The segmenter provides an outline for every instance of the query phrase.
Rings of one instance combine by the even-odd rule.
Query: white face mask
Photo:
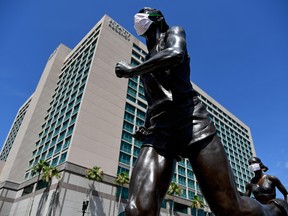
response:
[[[148,18],[150,14],[138,13],[134,16],[134,27],[136,31],[139,36],[143,35],[149,28],[153,22],[153,21]]]
[[[260,164],[259,163],[256,163],[249,165],[249,169],[254,172],[260,170],[261,170]]]

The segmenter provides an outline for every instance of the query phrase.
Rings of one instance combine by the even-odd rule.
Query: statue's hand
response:
[[[131,72],[132,66],[127,63],[123,61],[121,61],[117,63],[115,69],[116,76],[120,78],[128,78],[132,77]]]
[[[148,132],[146,128],[142,126],[141,127],[137,127],[137,128],[134,134],[132,135],[136,140],[143,141],[146,136],[148,135]]]

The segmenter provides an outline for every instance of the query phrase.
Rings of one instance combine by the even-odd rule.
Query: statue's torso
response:
[[[141,80],[143,84],[146,98],[148,103],[148,109],[152,112],[160,112],[170,107],[177,106],[177,103],[181,103],[186,98],[193,94],[193,90],[192,85],[190,79],[190,58],[186,50],[183,62],[167,70],[161,71],[156,71],[151,73],[141,74]],[[165,41],[160,41],[161,47],[165,47]]]
[[[262,203],[267,204],[268,201],[275,198],[276,196],[276,190],[274,185],[272,181],[270,180],[269,180],[268,176],[264,176],[262,180],[261,178],[261,183],[251,183],[251,189],[254,196],[258,201]]]

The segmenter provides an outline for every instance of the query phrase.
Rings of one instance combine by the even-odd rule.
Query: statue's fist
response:
[[[117,77],[122,78],[130,78],[131,76],[131,71],[130,71],[132,67],[128,63],[121,61],[117,63],[115,67],[115,72]]]
[[[146,128],[142,126],[138,127],[137,126],[135,133],[132,135],[136,140],[143,141],[148,134],[148,132]]]

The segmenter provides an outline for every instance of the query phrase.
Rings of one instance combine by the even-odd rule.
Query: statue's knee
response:
[[[125,215],[129,216],[133,216],[138,215],[138,210],[136,206],[130,203],[129,202],[125,209]]]
[[[125,215],[128,216],[142,216],[153,215],[157,215],[158,209],[156,208],[146,206],[148,205],[141,206],[143,205],[138,206],[134,204],[136,203],[131,202],[133,203],[129,202],[125,209]]]

